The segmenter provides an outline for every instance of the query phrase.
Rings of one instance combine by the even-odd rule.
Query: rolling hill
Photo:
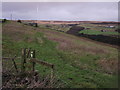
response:
[[[5,23],[3,23],[2,28],[2,47],[3,57],[18,55],[19,57],[21,53],[20,50],[23,48],[32,48],[38,51],[36,57],[44,61],[46,61],[55,65],[55,72],[56,78],[60,80],[63,85],[62,87],[67,88],[117,88],[118,83],[117,76],[118,52],[117,48],[112,47],[108,45],[97,43],[84,38],[75,36],[61,32],[56,31],[45,28],[39,27],[34,27],[27,25],[22,24],[24,23],[19,23],[15,21],[8,21]],[[41,75],[41,76],[45,76],[49,73],[49,69],[39,65],[35,67]],[[5,67],[9,67],[11,65],[9,65]],[[4,64],[3,67],[4,69]]]

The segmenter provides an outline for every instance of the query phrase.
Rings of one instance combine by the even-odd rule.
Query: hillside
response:
[[[86,23],[84,24],[88,23],[99,24],[119,24],[120,22],[106,21],[57,21],[51,20],[53,21],[47,20],[21,20],[24,22],[36,22],[40,24],[83,24]]]
[[[110,46],[97,43],[91,41],[83,38],[71,35],[61,32],[59,32],[45,28],[39,27],[34,27],[26,25],[13,21],[8,21],[2,25],[2,47],[3,57],[13,56],[14,58],[14,55],[20,56],[20,52],[21,48],[32,48],[38,51],[37,55],[36,57],[42,60],[46,61],[55,65],[55,72],[56,78],[60,80],[63,85],[62,87],[71,88],[116,88],[118,83],[117,82],[117,72],[118,56],[118,52],[117,48],[110,47]],[[45,76],[49,73],[49,69],[39,65],[35,67],[41,75],[41,76]],[[11,66],[9,65],[5,66],[4,63],[3,68],[8,68]],[[56,87],[58,86],[53,86]]]

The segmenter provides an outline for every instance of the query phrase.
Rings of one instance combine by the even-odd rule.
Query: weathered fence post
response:
[[[17,73],[18,73],[17,65],[16,64],[14,60],[16,57],[16,55],[13,59],[12,57],[13,64],[15,68]]]
[[[53,84],[54,80],[53,81],[54,77],[54,64],[51,69],[51,78],[50,83],[52,88]]]
[[[35,62],[32,63],[33,67],[33,73],[35,70]],[[35,58],[36,52],[35,54],[35,50],[33,50],[33,58]]]
[[[26,48],[24,49],[22,49],[22,53],[21,66],[21,72],[25,72],[25,68],[26,58]]]
[[[30,57],[31,48],[29,48],[27,52],[27,58],[31,58]]]

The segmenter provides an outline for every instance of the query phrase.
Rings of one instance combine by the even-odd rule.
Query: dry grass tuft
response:
[[[106,60],[108,59],[101,59],[103,60],[98,60],[97,64],[107,73],[114,74],[112,73],[117,73],[118,71],[118,60],[112,59]]]

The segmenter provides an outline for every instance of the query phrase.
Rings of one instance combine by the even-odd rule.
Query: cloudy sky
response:
[[[116,2],[75,2],[77,3],[71,2],[3,2],[2,5],[2,18],[5,18],[10,19],[12,13],[13,20],[14,19],[20,19],[37,20],[35,19],[44,20],[59,20],[76,21],[118,21],[118,3]]]

